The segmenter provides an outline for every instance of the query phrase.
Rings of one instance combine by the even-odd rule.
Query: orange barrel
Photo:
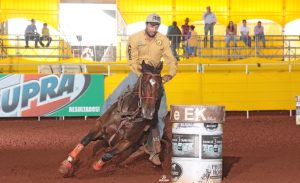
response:
[[[300,96],[297,96],[296,99],[296,124],[299,125],[300,125]]]
[[[220,183],[222,180],[222,144],[223,126],[225,115],[224,106],[202,105],[171,105],[171,112],[170,117],[172,124],[172,169],[171,167],[172,182],[177,183]]]

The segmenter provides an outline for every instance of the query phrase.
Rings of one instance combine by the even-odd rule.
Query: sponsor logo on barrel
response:
[[[173,157],[175,157],[198,158],[199,156],[199,135],[195,134],[173,134],[172,137],[172,143]]]
[[[207,131],[210,132],[216,131],[218,127],[218,123],[204,123],[204,126]]]
[[[172,162],[171,168],[172,168],[171,174],[172,176],[172,181],[175,182],[182,176],[183,172],[183,170],[181,166],[179,166],[181,165],[175,162]]]
[[[202,159],[221,159],[222,157],[222,136],[220,135],[203,135],[202,138]]]

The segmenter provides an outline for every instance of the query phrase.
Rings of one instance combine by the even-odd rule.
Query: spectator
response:
[[[249,35],[249,27],[247,27],[247,23],[246,20],[241,21],[243,22],[243,24],[240,28],[240,32],[241,36],[240,35],[240,40],[242,40],[246,46],[251,47],[251,37]]]
[[[28,40],[34,40],[35,42],[35,48],[38,48],[38,45],[37,45],[39,41],[40,36],[39,35],[37,31],[37,29],[35,23],[35,19],[31,19],[31,24],[27,26],[26,30],[25,31],[25,41],[26,45],[25,48],[29,48],[28,42],[30,41]]]
[[[187,45],[188,49],[189,56],[196,56],[196,51],[198,36],[197,32],[193,29],[195,29],[195,27],[196,26],[192,25],[191,24],[190,29],[188,43]]]
[[[259,47],[259,41],[262,41],[263,45],[264,49],[266,45],[265,46],[266,42],[265,44],[266,40],[265,42],[264,28],[261,24],[261,21],[258,21],[257,26],[255,26],[254,31],[255,39],[256,43],[256,47]]]
[[[182,45],[184,53],[184,55],[188,54],[189,53],[185,53],[187,41],[186,42],[190,28],[189,22],[189,18],[187,17],[185,20],[185,24],[181,26],[183,38],[182,39]]]
[[[174,56],[177,60],[178,62],[179,60],[179,56],[178,58],[177,50],[179,47],[179,45],[181,41],[181,32],[177,25],[177,22],[175,21],[173,21],[172,25],[168,27],[167,37],[168,37],[171,42],[171,49]]]
[[[46,48],[47,46],[48,48],[52,40],[52,38],[50,36],[49,32],[49,28],[47,27],[47,23],[44,23],[43,25],[42,32],[42,36],[40,38],[40,45],[43,47],[45,47],[44,43],[43,45],[43,40],[47,40]]]
[[[203,15],[203,19],[205,24],[204,29],[205,34],[204,41],[204,47],[207,47],[207,40],[208,30],[210,33],[210,47],[213,48],[213,41],[214,27],[217,21],[215,14],[212,11],[211,13],[211,9],[210,6],[207,6],[206,9],[207,10]]]
[[[229,23],[226,29],[226,47],[229,47],[230,45],[230,41],[234,41],[234,45],[236,48],[237,44],[237,40],[236,38],[237,32],[235,27],[233,21],[229,21]]]

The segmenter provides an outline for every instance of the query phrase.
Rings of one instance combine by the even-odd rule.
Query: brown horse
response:
[[[126,150],[135,146],[143,139],[145,139],[146,132],[151,128],[155,128],[157,121],[157,114],[163,89],[162,84],[162,78],[160,74],[162,67],[162,63],[158,68],[148,65],[143,62],[142,65],[142,73],[132,90],[130,88],[121,95],[116,103],[113,104],[102,116],[98,118],[96,124],[74,149],[62,163],[59,170],[65,177],[70,176],[73,172],[73,168],[79,154],[84,148],[87,145],[92,141],[100,140],[102,145],[106,149],[100,160],[93,164],[94,170],[100,170],[104,164],[113,158],[113,156],[117,155]]]

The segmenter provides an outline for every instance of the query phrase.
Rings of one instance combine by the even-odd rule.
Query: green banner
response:
[[[49,116],[99,116],[104,100],[104,75],[96,74],[88,75],[81,74],[51,75],[29,74],[20,74],[6,75],[2,74],[0,77],[0,116],[3,117]]]

